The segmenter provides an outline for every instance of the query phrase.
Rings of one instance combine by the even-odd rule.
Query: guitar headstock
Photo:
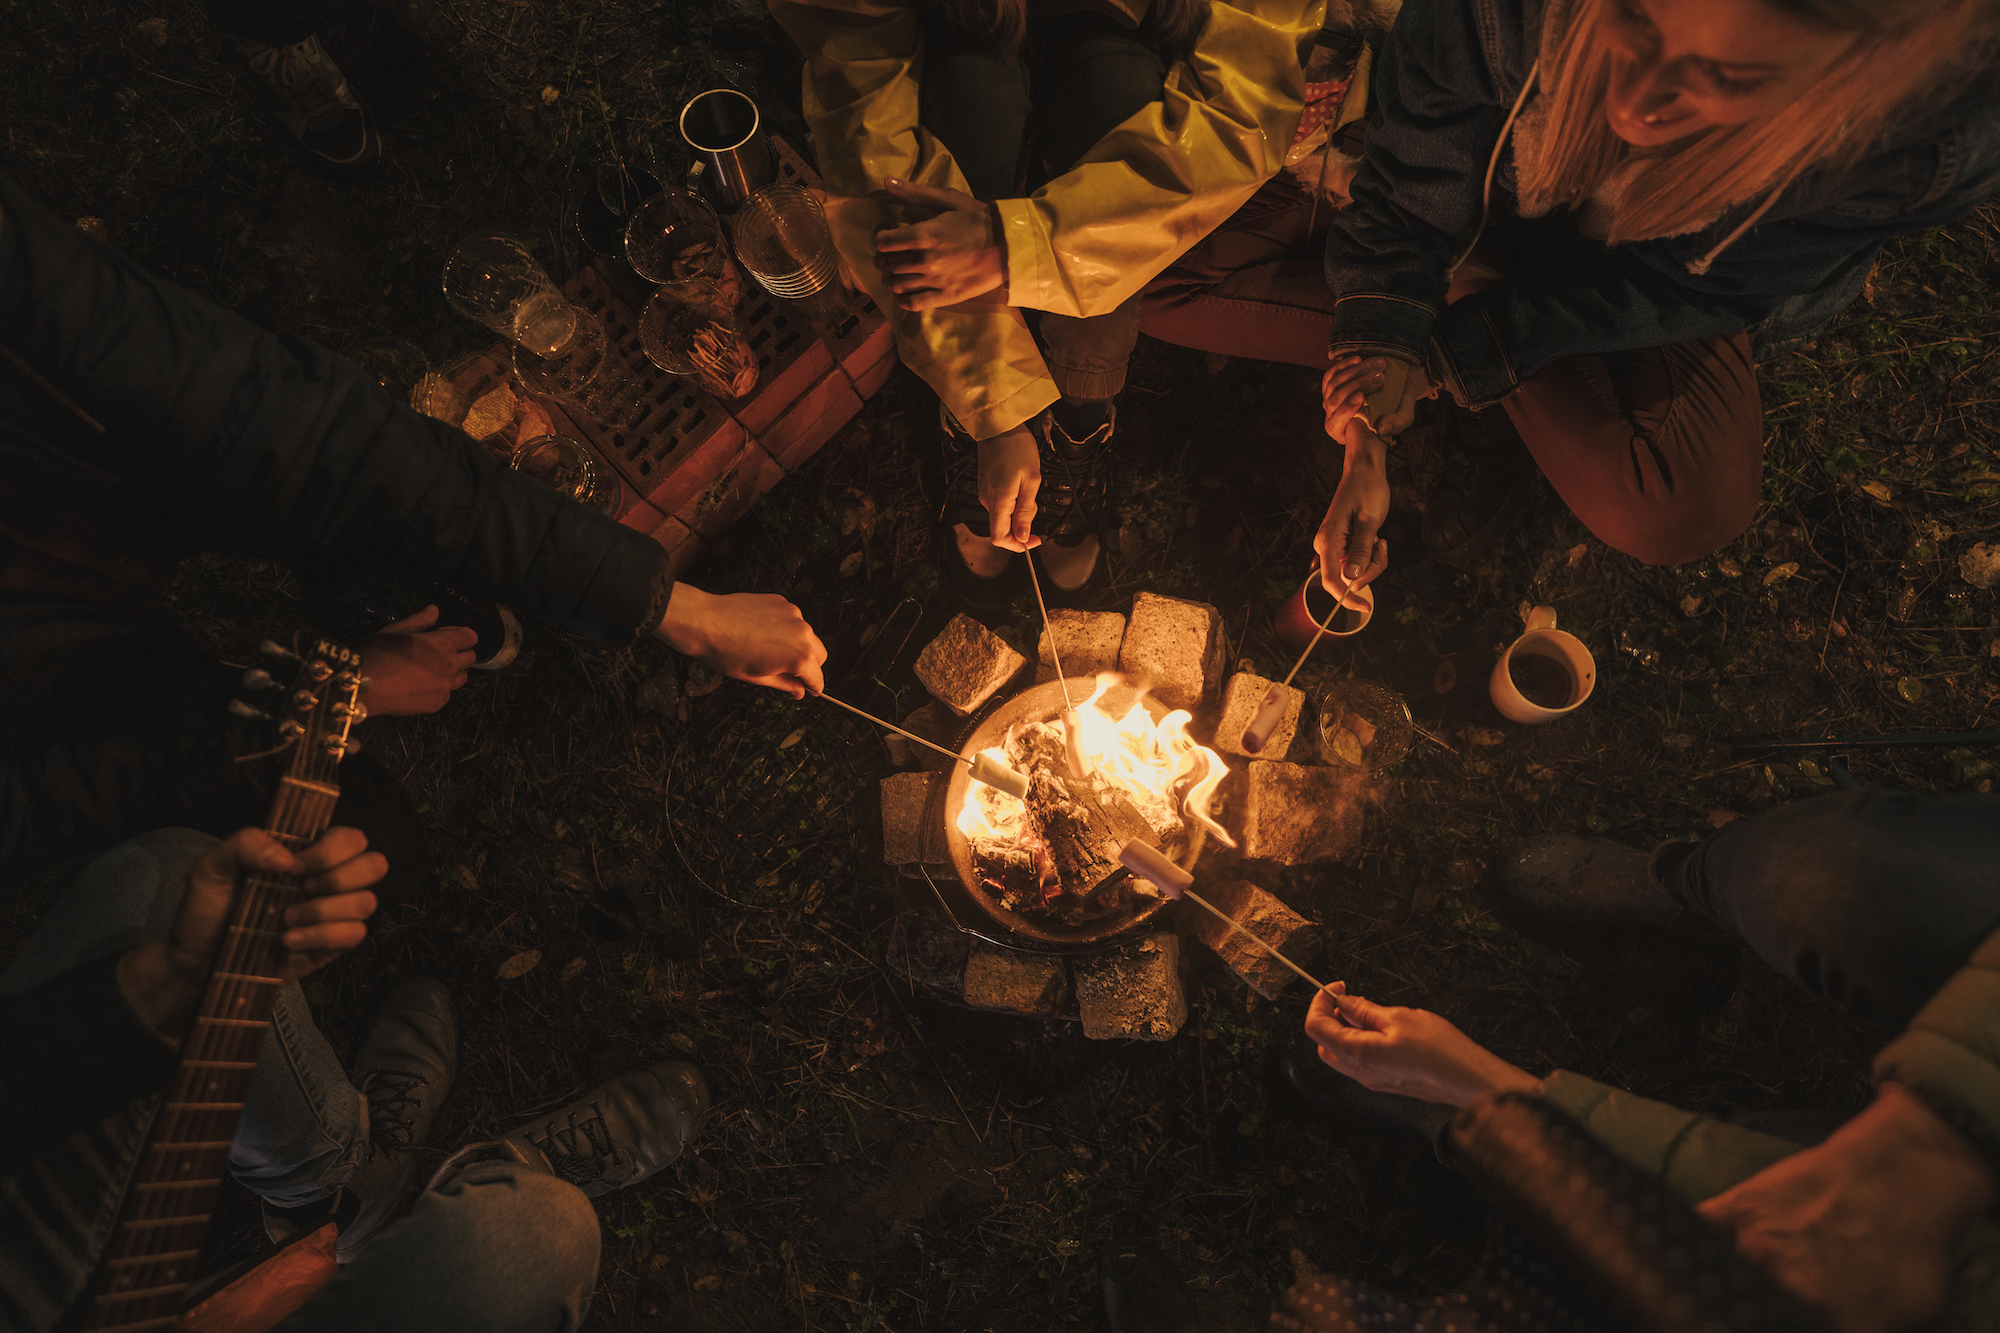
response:
[[[253,668],[242,679],[247,690],[277,697],[261,709],[242,700],[231,701],[230,712],[236,716],[271,721],[275,727],[275,747],[244,759],[259,758],[289,750],[293,753],[287,770],[292,777],[331,783],[335,768],[353,745],[350,736],[352,726],[367,716],[357,699],[363,683],[358,652],[322,638],[304,655],[267,639],[259,650],[274,662],[271,669]]]

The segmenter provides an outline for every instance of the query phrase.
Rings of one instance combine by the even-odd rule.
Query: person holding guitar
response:
[[[456,1072],[456,1027],[449,993],[435,980],[406,981],[383,1006],[348,1072],[315,1027],[296,981],[362,942],[387,862],[356,829],[328,826],[359,689],[358,654],[322,641],[286,688],[286,772],[263,829],[241,829],[224,841],[187,829],[159,829],[100,856],[73,882],[0,982],[0,1327],[11,1330],[180,1328],[225,1170],[262,1197],[273,1234],[292,1222],[301,1239],[284,1281],[238,1282],[202,1298],[185,1326],[300,1329],[573,1328],[583,1318],[595,1278],[599,1236],[588,1197],[639,1182],[676,1158],[708,1111],[707,1085],[691,1066],[668,1061],[606,1083],[575,1104],[451,1156],[404,1219],[418,1180],[415,1153]]]
[[[269,785],[232,758],[261,748],[223,712],[244,669],[217,662],[164,609],[174,565],[204,551],[254,556],[283,562],[311,593],[360,604],[381,586],[448,587],[605,644],[625,645],[647,635],[730,676],[800,696],[821,689],[825,650],[798,609],[780,595],[715,595],[676,580],[659,544],[504,467],[462,432],[410,410],[357,368],[302,339],[269,334],[68,225],[0,173],[0,872],[20,873],[97,852],[147,829],[185,825],[221,835],[258,818]],[[466,678],[471,631],[437,625],[426,607],[363,646],[364,705],[376,715],[435,711]],[[422,824],[389,773],[362,755],[347,774],[341,820],[364,829],[392,863],[391,878],[422,882]]]

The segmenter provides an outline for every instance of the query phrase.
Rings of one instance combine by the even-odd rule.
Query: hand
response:
[[[988,511],[992,544],[1010,551],[1024,552],[1041,544],[1031,531],[1041,479],[1039,447],[1030,428],[1024,424],[978,444],[980,501]]]
[[[661,623],[653,632],[661,641],[730,677],[785,692],[795,699],[823,691],[822,669],[828,653],[795,605],[775,594],[712,595],[684,583],[676,583]]]
[[[891,178],[879,194],[900,203],[937,210],[933,217],[904,227],[884,229],[877,234],[875,260],[902,310],[917,312],[959,304],[1001,288],[1006,281],[1005,258],[996,212],[990,205],[960,191],[917,185]]]
[[[1490,1092],[1512,1089],[1539,1092],[1540,1081],[1476,1044],[1444,1018],[1425,1010],[1378,1006],[1358,996],[1348,996],[1343,982],[1336,982],[1314,996],[1305,1024],[1306,1033],[1318,1043],[1321,1061],[1373,1090],[1409,1096],[1458,1108]]]
[[[1893,1083],[1883,1085],[1874,1104],[1819,1145],[1787,1157],[1698,1206],[1697,1212],[1732,1235],[1740,1252],[1772,1273],[1782,1284],[1822,1310],[1843,1333],[1887,1333],[1927,1325],[1944,1314],[1956,1243],[1965,1226],[1988,1207],[1994,1195],[1994,1175],[1981,1154],[1910,1092]]]
[[[1388,543],[1377,535],[1387,516],[1391,496],[1386,474],[1386,446],[1357,419],[1348,430],[1358,438],[1347,447],[1343,476],[1314,540],[1314,549],[1319,558],[1322,583],[1328,592],[1359,611],[1368,605],[1355,594],[1387,567]]]
[[[478,640],[477,632],[462,626],[437,628],[438,608],[433,605],[381,629],[361,646],[361,674],[368,682],[361,698],[371,716],[398,716],[434,713],[444,706],[452,692],[466,683]]]
[[[387,873],[388,863],[380,853],[368,851],[366,837],[355,828],[337,827],[329,829],[316,843],[295,855],[259,829],[243,829],[204,853],[191,870],[179,913],[167,937],[133,948],[120,959],[118,974],[122,989],[140,1015],[162,1036],[179,1039],[189,1026],[219,947],[238,888],[243,879],[256,872],[303,877],[306,898],[285,910],[282,943],[288,953],[278,974],[287,981],[298,980],[365,939],[365,921],[377,907],[371,887]]]
[[[1392,368],[1390,358],[1348,355],[1337,357],[1321,381],[1328,436],[1347,445],[1351,441],[1346,433],[1350,423],[1359,419],[1360,425],[1385,439],[1392,439],[1413,424],[1417,400],[1436,397],[1438,390],[1422,366],[1396,360]],[[1382,406],[1369,401],[1383,390],[1392,373],[1403,376],[1403,390],[1398,402],[1369,426],[1370,407]]]

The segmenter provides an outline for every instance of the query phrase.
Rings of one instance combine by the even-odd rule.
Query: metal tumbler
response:
[[[776,181],[776,167],[768,140],[761,130],[759,110],[753,100],[739,91],[724,88],[706,91],[689,100],[680,116],[680,129],[685,140],[700,156],[715,204],[724,211],[733,211],[759,189]]]

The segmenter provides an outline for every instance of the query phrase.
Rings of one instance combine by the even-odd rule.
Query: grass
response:
[[[1271,1066],[1300,1014],[1204,973],[1182,1038],[1145,1047],[1088,1043],[1073,1029],[963,1013],[910,994],[882,965],[896,882],[880,864],[873,786],[891,767],[878,737],[853,719],[730,683],[713,691],[655,647],[608,651],[542,629],[513,669],[474,681],[437,717],[371,723],[369,745],[406,779],[437,832],[439,870],[421,900],[387,911],[368,950],[315,978],[308,992],[335,1046],[347,1051],[395,978],[424,971],[453,985],[465,1024],[460,1080],[433,1137],[441,1146],[492,1133],[638,1063],[687,1057],[709,1073],[718,1109],[695,1151],[651,1185],[600,1201],[606,1247],[594,1328],[938,1330],[990,1302],[1045,1328],[1097,1324],[1097,1247],[1124,1228],[1159,1238],[1219,1330],[1255,1328],[1293,1273],[1292,1256],[1408,1291],[1449,1291],[1478,1258],[1477,1203],[1423,1148],[1307,1114],[1275,1090]],[[2000,609],[1956,576],[1958,554],[2000,530],[2000,464],[1995,431],[2000,215],[1991,210],[1887,250],[1869,297],[1809,347],[1766,367],[1767,499],[1754,527],[1721,556],[1677,569],[1645,568],[1602,547],[1546,493],[1491,558],[1466,572],[1405,560],[1381,583],[1377,622],[1335,669],[1391,683],[1453,752],[1423,743],[1373,791],[1365,843],[1350,861],[1270,885],[1328,928],[1328,970],[1378,1000],[1431,1006],[1531,1071],[1560,1066],[1697,1108],[1858,1107],[1879,1033],[1798,997],[1752,960],[1726,1007],[1638,995],[1500,925],[1471,886],[1494,849],[1536,831],[1592,831],[1644,846],[1829,788],[1823,768],[1733,760],[1733,735],[1990,728],[2000,714]],[[575,183],[610,152],[676,177],[673,112],[720,73],[777,86],[790,77],[757,20],[693,5],[446,0],[386,18],[365,7],[327,34],[332,51],[388,112],[392,152],[379,178],[343,188],[306,173],[261,113],[248,77],[194,4],[176,0],[144,20],[92,6],[4,1],[6,167],[65,215],[101,218],[113,243],[262,324],[344,348],[394,330],[441,362],[486,340],[438,299],[436,277],[455,238],[494,225],[528,237],[556,273],[582,262],[570,219]],[[1142,586],[1213,602],[1225,612],[1233,656],[1280,668],[1268,615],[1303,572],[1325,493],[1309,374],[1236,362],[1211,375],[1194,354],[1143,343],[1126,402],[1120,593]],[[832,650],[833,675],[866,706],[907,710],[923,699],[909,662],[950,611],[931,571],[919,470],[935,426],[922,386],[901,375],[815,461],[756,510],[696,575],[704,587],[779,591],[800,603]],[[1596,698],[1558,727],[1502,730],[1479,685],[1524,604],[1546,602],[1593,647],[1602,669]],[[310,613],[286,573],[261,563],[205,557],[183,569],[175,611],[231,654]],[[1910,752],[1856,759],[1862,780],[1929,791],[1991,789],[1990,754]],[[685,723],[643,709],[639,686],[664,673],[690,695]],[[922,605],[923,628],[861,648],[907,598]],[[51,886],[11,904],[6,938],[20,939]],[[531,949],[539,963],[511,981],[501,967]]]

